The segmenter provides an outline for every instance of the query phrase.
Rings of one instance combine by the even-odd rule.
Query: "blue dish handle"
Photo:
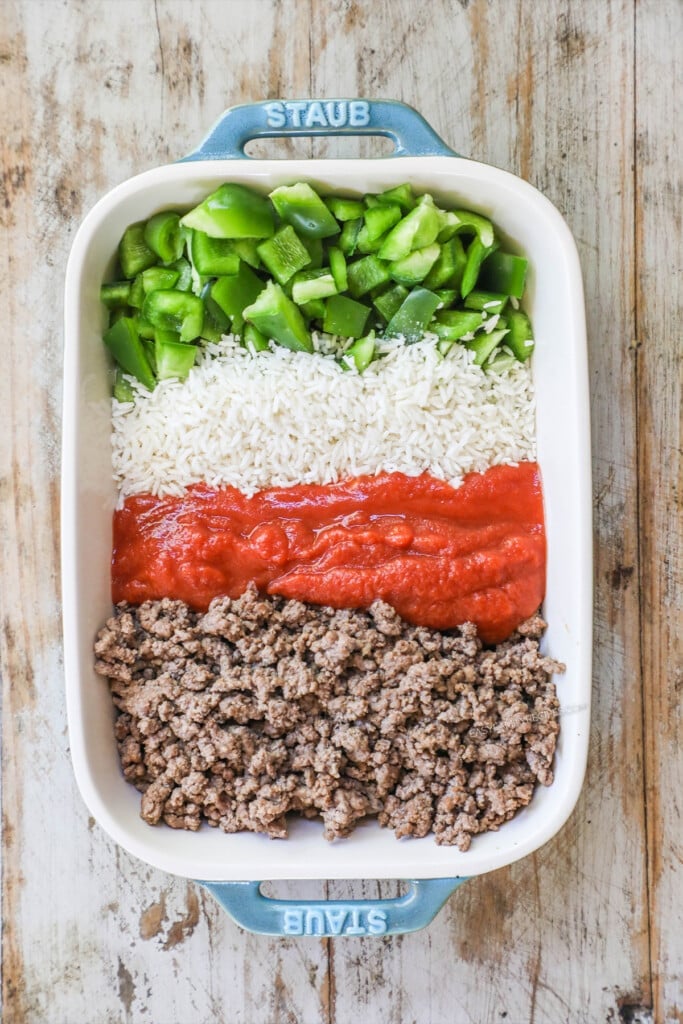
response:
[[[437,134],[415,109],[401,102],[389,100],[341,99],[273,100],[230,107],[224,112],[198,147],[178,162],[219,159],[248,159],[243,147],[253,139],[285,137],[381,135],[391,138],[397,147],[391,156],[458,156]]]
[[[284,900],[267,897],[260,892],[260,882],[201,882],[240,926],[254,933],[278,936],[322,937],[395,935],[416,931],[428,925],[449,897],[468,878],[457,878],[414,880],[409,882],[410,889],[405,895],[395,898],[368,900],[327,900],[311,901]]]

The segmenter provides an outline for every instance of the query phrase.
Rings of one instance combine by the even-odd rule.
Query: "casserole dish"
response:
[[[385,934],[413,930],[427,923],[457,885],[468,877],[503,867],[536,850],[559,830],[576,804],[585,771],[590,711],[592,592],[590,455],[585,326],[582,285],[577,252],[570,231],[554,206],[529,184],[507,172],[460,157],[447,147],[414,109],[392,101],[310,100],[245,105],[227,110],[198,149],[177,163],[142,173],[111,190],[86,216],[74,240],[66,273],[62,501],[62,570],[66,689],[71,752],[79,789],[94,819],[126,850],[161,870],[203,881],[242,925],[269,934]],[[107,684],[93,672],[93,638],[110,613],[111,520],[117,497],[110,464],[111,365],[101,338],[106,316],[98,296],[125,226],[169,207],[190,209],[227,179],[265,191],[304,179],[323,192],[358,194],[391,188],[405,181],[444,204],[472,209],[490,217],[507,243],[527,256],[530,268],[525,303],[534,325],[537,344],[532,362],[537,406],[537,453],[544,484],[547,542],[546,632],[542,649],[567,666],[556,682],[562,720],[551,787],[538,787],[530,804],[498,830],[477,836],[467,852],[435,844],[433,837],[397,841],[390,831],[368,821],[342,842],[326,843],[319,822],[296,820],[287,841],[275,842],[254,833],[228,835],[205,825],[196,833],[149,826],[139,817],[139,795],[121,774],[112,724],[113,708]],[[392,137],[397,149],[391,157],[356,160],[257,160],[244,156],[245,143],[261,136],[376,134]],[[407,896],[391,901],[314,903],[268,900],[259,892],[259,879],[389,878],[414,880]]]

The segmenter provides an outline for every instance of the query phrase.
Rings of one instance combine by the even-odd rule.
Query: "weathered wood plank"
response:
[[[637,354],[639,433],[642,638],[645,708],[646,792],[654,1020],[665,1022],[683,1022],[683,868],[683,600],[683,441],[682,416],[683,348],[680,335],[683,318],[683,127],[680,115],[683,98],[683,61],[678,43],[683,33],[683,6],[647,0],[636,5],[636,38],[639,73],[636,82],[636,193],[638,267],[637,290]]]

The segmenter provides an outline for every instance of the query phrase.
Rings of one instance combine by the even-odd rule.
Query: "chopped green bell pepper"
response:
[[[151,292],[146,296],[142,309],[142,315],[156,327],[178,331],[180,342],[188,342],[198,338],[201,334],[203,324],[204,306],[200,298],[190,293],[173,290],[160,290]]]
[[[269,239],[258,246],[257,251],[263,263],[279,284],[283,285],[287,283],[294,274],[310,264],[311,260],[309,253],[291,225],[287,225],[278,231]]]
[[[431,196],[425,195],[419,201],[415,207],[390,230],[378,252],[380,258],[394,261],[403,258],[415,249],[423,248],[436,240],[440,226],[439,215]]]
[[[189,243],[189,250],[192,263],[199,275],[214,276],[236,274],[240,265],[240,258],[234,247],[232,240],[212,237],[202,231],[196,229],[191,232]]]
[[[465,300],[476,284],[482,262],[489,254],[491,250],[483,245],[478,236],[475,236],[468,247],[466,257],[466,263],[463,274],[461,285],[461,295]]]
[[[415,207],[416,201],[410,184],[405,183],[384,191],[376,197],[381,202],[398,204],[404,211],[408,212]]]
[[[135,398],[135,393],[132,386],[128,380],[124,377],[123,372],[119,366],[116,371],[113,392],[114,398],[118,401],[124,403],[134,402]]]
[[[488,334],[483,333],[479,335],[474,339],[465,343],[467,348],[475,353],[475,357],[473,361],[475,365],[483,366],[491,356],[491,355],[508,333],[508,330],[495,330]]]
[[[337,288],[331,271],[322,268],[317,270],[303,271],[296,274],[292,280],[292,299],[297,305],[301,305],[312,300],[325,298],[337,293]]]
[[[208,294],[210,298],[230,320],[237,316],[242,316],[245,307],[251,305],[266,286],[266,282],[256,275],[245,263],[241,263],[237,274],[219,277],[210,287]]]
[[[347,349],[342,358],[342,362],[350,366],[354,365],[358,372],[362,373],[372,361],[376,347],[374,331],[370,331],[368,335],[358,339]]]
[[[185,344],[166,336],[166,331],[163,336],[157,336],[155,343],[155,356],[158,379],[176,378],[183,381],[187,376],[195,361],[196,351],[195,345]]]
[[[370,313],[369,307],[345,296],[336,295],[326,299],[323,327],[325,332],[335,336],[358,338],[362,336]]]
[[[375,297],[373,303],[378,312],[385,322],[389,322],[408,295],[408,289],[399,284],[396,284]]]
[[[522,257],[500,251],[496,251],[486,258],[482,264],[478,282],[483,287],[492,291],[504,293],[509,296],[513,296],[519,299],[523,295],[528,264],[527,260]]]
[[[269,341],[252,323],[246,322],[243,329],[242,340],[246,348],[251,349],[256,352],[269,350]]]
[[[141,273],[143,292],[146,295],[153,291],[164,289],[174,289],[180,275],[178,271],[168,267],[155,266],[147,269]]]
[[[100,289],[100,299],[108,309],[114,309],[118,307],[124,307],[130,304],[130,297],[131,281],[122,281],[107,283],[103,284]]]
[[[272,206],[266,197],[260,195],[248,187],[234,183],[224,183],[201,203],[181,218],[181,224],[187,227],[202,231],[214,238],[257,238],[261,239],[271,237],[275,231]]]
[[[438,296],[426,289],[419,287],[414,287],[388,323],[385,333],[387,337],[403,337],[407,343],[417,342],[426,331],[439,304]]]
[[[144,229],[144,240],[146,244],[164,264],[169,264],[180,258],[183,251],[184,242],[180,224],[179,214],[173,211],[163,211],[150,218],[146,223]]]
[[[329,237],[339,233],[339,224],[321,198],[308,183],[300,182],[290,186],[281,186],[270,193],[270,198],[280,218],[295,229],[303,236],[321,238]]]
[[[413,251],[401,259],[390,262],[389,273],[392,279],[398,283],[408,286],[422,282],[434,265],[440,254],[440,246],[435,242],[427,246]]]
[[[373,255],[367,255],[347,265],[347,273],[348,289],[352,297],[357,298],[369,292],[374,288],[390,280],[390,269],[386,263]]]
[[[244,319],[252,323],[265,337],[293,350],[312,352],[313,346],[310,334],[299,309],[278,284],[270,281],[254,302],[243,310]]]
[[[364,215],[365,209],[363,201],[334,196],[325,198],[325,204],[337,221],[343,222],[360,218]]]
[[[534,349],[534,342],[531,324],[527,315],[521,310],[512,310],[506,313],[506,318],[509,325],[509,333],[505,343],[513,353],[518,361],[523,362],[530,357]]]
[[[135,322],[132,318],[122,317],[114,325],[104,332],[103,339],[119,366],[127,373],[135,377],[146,387],[151,391],[155,385],[155,377],[142,345]]]
[[[452,213],[458,218],[458,223],[455,228],[456,233],[474,233],[479,240],[482,246],[486,249],[490,248],[493,244],[495,239],[493,226],[490,220],[469,211],[460,210],[456,210]]]
[[[455,236],[441,245],[440,252],[438,257],[424,281],[424,285],[431,290],[436,290],[445,285],[459,290],[466,263],[465,250],[459,237]]]
[[[156,253],[146,244],[144,236],[146,226],[142,221],[127,227],[120,241],[118,250],[119,260],[124,277],[132,279],[143,270],[155,265],[158,260]]]
[[[477,289],[470,292],[465,300],[464,304],[467,309],[478,310],[483,311],[489,316],[501,313],[507,302],[508,296],[504,294]]]
[[[344,254],[340,248],[336,246],[331,246],[328,250],[327,255],[329,262],[331,272],[338,292],[342,292],[346,290],[348,286],[347,266]]]

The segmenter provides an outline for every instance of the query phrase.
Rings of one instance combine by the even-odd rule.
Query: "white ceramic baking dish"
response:
[[[447,147],[412,108],[388,101],[335,101],[256,104],[228,109],[195,153],[180,162],[142,173],[111,190],[86,216],[73,243],[66,276],[62,498],[62,566],[66,688],[72,760],[82,796],[96,821],[125,849],[157,868],[207,882],[229,911],[247,927],[272,933],[358,934],[406,931],[424,925],[462,879],[500,868],[536,850],[559,830],[576,804],[585,771],[590,713],[592,592],[590,454],[584,303],[579,263],[572,235],[556,208],[528,183],[502,170],[459,157]],[[432,837],[396,841],[392,832],[368,821],[346,840],[326,843],[319,822],[295,821],[287,842],[252,834],[228,835],[206,826],[196,833],[149,826],[139,816],[140,794],[122,779],[113,732],[113,710],[107,684],[93,672],[92,640],[111,610],[110,583],[111,519],[116,497],[110,466],[110,397],[112,369],[101,339],[105,316],[98,295],[124,227],[167,207],[189,208],[227,179],[265,190],[303,179],[324,191],[359,193],[379,191],[406,181],[445,204],[478,210],[492,219],[510,245],[528,257],[530,265],[526,303],[538,340],[532,363],[537,397],[538,454],[544,485],[548,547],[545,650],[567,666],[556,682],[562,712],[553,786],[538,788],[530,805],[499,830],[476,837],[467,853],[436,845]],[[397,145],[393,157],[369,160],[258,160],[245,157],[244,143],[256,137],[344,133],[389,135]],[[387,878],[416,880],[406,898],[381,903],[304,905],[263,899],[258,890],[259,879]]]

